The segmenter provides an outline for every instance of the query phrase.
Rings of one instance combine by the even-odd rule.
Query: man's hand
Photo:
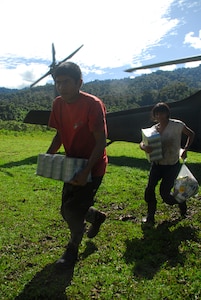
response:
[[[187,149],[182,149],[180,157],[182,158],[180,159],[186,160],[187,158]]]
[[[88,175],[89,175],[88,171],[86,171],[85,169],[81,171],[75,175],[69,183],[75,186],[85,186],[87,183]]]
[[[146,153],[150,153],[154,150],[153,149],[150,145],[145,145],[144,142],[141,142],[140,144],[140,148],[146,152]]]

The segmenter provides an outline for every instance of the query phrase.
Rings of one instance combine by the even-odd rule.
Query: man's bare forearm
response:
[[[48,154],[55,154],[61,146],[62,143],[61,140],[59,133],[57,132],[54,137],[50,146],[47,151]]]

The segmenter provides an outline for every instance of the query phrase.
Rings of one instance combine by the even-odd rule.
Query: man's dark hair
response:
[[[166,103],[162,102],[157,103],[153,108],[152,111],[152,119],[155,120],[155,118],[156,114],[161,112],[162,113],[166,113],[168,119],[170,116],[170,111],[169,107]]]
[[[72,62],[63,62],[57,67],[56,68],[54,74],[54,78],[55,80],[57,76],[60,76],[67,75],[75,80],[75,82],[80,81],[78,80],[82,79],[82,73],[80,67],[76,64]]]

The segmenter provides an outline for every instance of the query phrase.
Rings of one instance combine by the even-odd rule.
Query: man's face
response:
[[[156,112],[154,116],[154,118],[155,118],[157,122],[164,122],[168,120],[169,118],[166,112]]]
[[[74,102],[79,94],[79,90],[81,86],[82,82],[82,80],[81,79],[76,82],[73,78],[67,75],[59,75],[61,76],[57,76],[55,81],[56,83],[56,87],[58,92],[61,96],[64,101],[68,103],[70,103]]]

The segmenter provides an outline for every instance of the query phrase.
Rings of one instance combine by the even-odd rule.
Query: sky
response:
[[[192,56],[201,55],[201,0],[120,0],[79,0],[75,1],[67,0],[1,0],[0,6],[1,12],[0,25],[1,31],[0,62],[0,87],[23,89],[22,88],[28,87],[47,72],[52,61],[52,43],[54,43],[57,64],[64,59],[82,45],[84,46],[69,60],[80,65],[83,75],[84,82],[109,79],[117,79],[137,76],[154,71],[149,69],[129,73],[124,70],[134,67]],[[172,70],[178,67],[197,67],[201,62],[195,62],[184,65],[174,65],[161,68],[165,70]],[[53,81],[50,74],[37,84],[44,85]]]

